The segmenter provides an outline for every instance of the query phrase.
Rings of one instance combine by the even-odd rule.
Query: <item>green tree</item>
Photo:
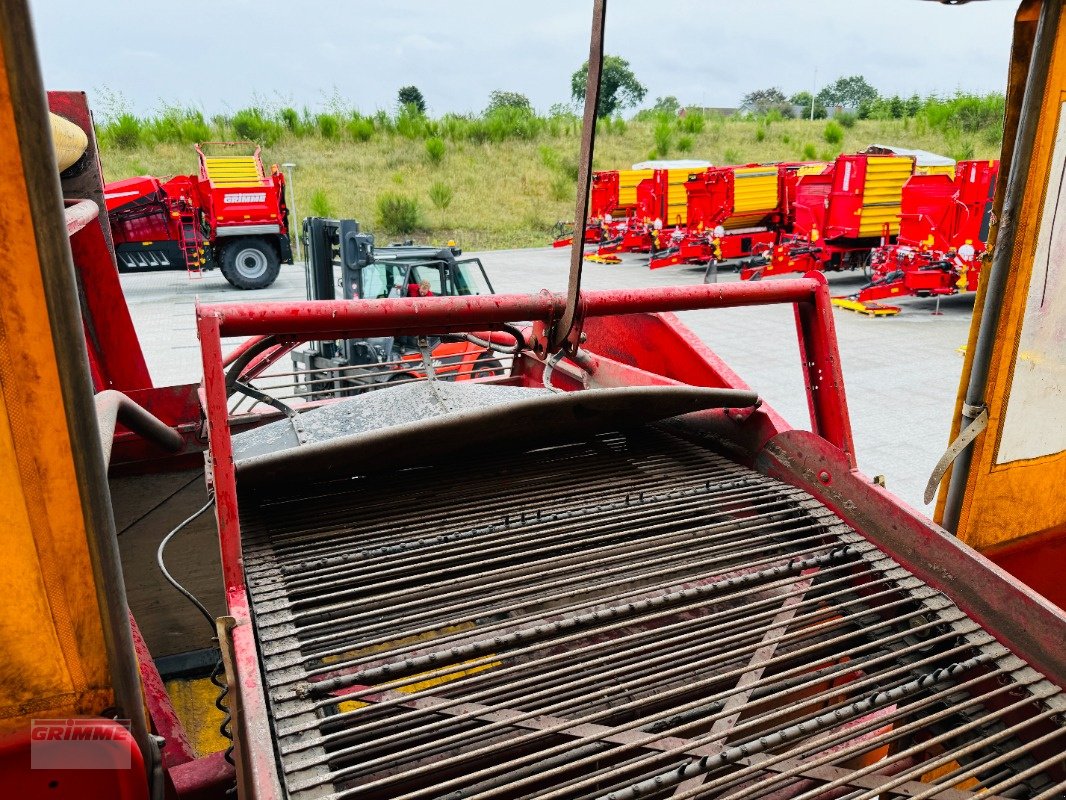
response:
[[[788,101],[783,92],[777,86],[764,89],[756,90],[745,95],[742,101],[742,108],[757,114],[765,113],[772,108],[784,106]]]
[[[878,97],[878,91],[860,75],[839,77],[834,83],[825,86],[818,94],[816,98],[828,107],[841,106],[857,109],[873,103]]]
[[[413,85],[409,85],[400,88],[398,91],[398,103],[401,108],[410,105],[415,107],[420,114],[425,114],[426,110],[426,103],[423,95],[419,89]]]
[[[654,112],[668,114],[672,116],[676,116],[681,108],[680,104],[678,100],[675,96],[656,97],[652,109]]]
[[[502,108],[513,108],[533,114],[533,108],[529,98],[522,94],[517,92],[499,90],[495,90],[490,93],[488,105],[486,109],[486,115]]]
[[[810,119],[812,100],[814,101],[814,118],[819,119],[824,119],[827,115],[827,111],[824,104],[813,98],[811,93],[807,91],[801,91],[790,96],[788,102],[794,105],[802,107],[804,111],[800,116],[806,119]]]
[[[601,75],[600,95],[597,110],[597,117],[608,117],[620,109],[636,105],[643,100],[647,92],[646,87],[639,82],[630,67],[629,62],[619,56],[605,55]],[[584,104],[588,74],[587,60],[573,75],[571,85],[573,99],[580,104]]]

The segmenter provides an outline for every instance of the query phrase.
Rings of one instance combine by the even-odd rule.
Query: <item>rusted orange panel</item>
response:
[[[1066,482],[1066,412],[1062,397],[1066,389],[1066,344],[1059,319],[1066,317],[1066,222],[1056,214],[1066,194],[1062,178],[1066,152],[1066,14],[1059,24],[1023,203],[1011,260],[1012,265],[997,329],[986,395],[990,421],[984,434],[976,439],[957,531],[959,537],[979,550],[989,550],[1066,524],[1066,504],[1062,500],[1062,487]],[[1003,163],[1010,163],[1040,2],[1028,0],[1019,9],[1011,67]],[[984,295],[982,284],[973,321],[957,411],[968,384]],[[1006,179],[997,187],[996,214],[1001,214]],[[942,519],[945,480],[937,509],[937,520]],[[996,242],[994,229],[989,244]],[[958,434],[957,421],[951,437]]]
[[[0,570],[4,601],[0,606],[0,639],[4,644],[3,668],[0,672],[0,735],[22,727],[33,717],[98,713],[113,703],[101,624],[62,397],[28,197],[4,59],[0,58],[0,167],[0,295],[0,528],[3,546]]]

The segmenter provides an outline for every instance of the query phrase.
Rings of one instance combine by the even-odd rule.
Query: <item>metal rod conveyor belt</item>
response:
[[[728,800],[831,798],[1059,798],[1066,792],[1066,698],[1061,690],[999,643],[944,596],[919,580],[810,496],[718,455],[677,426],[662,425],[519,454],[493,454],[451,465],[245,491],[240,502],[245,565],[283,780],[291,798],[609,798],[613,800],[712,797]]]

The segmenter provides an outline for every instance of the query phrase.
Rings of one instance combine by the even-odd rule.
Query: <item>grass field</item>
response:
[[[384,129],[369,135],[326,130],[327,135],[306,135],[278,127],[264,150],[266,164],[296,162],[294,179],[297,213],[355,218],[384,242],[405,238],[378,211],[379,199],[388,194],[415,201],[415,229],[408,238],[437,244],[453,238],[466,249],[497,249],[548,244],[554,222],[573,219],[578,130],[574,119],[553,125],[542,125],[519,136],[497,140],[435,134],[432,127],[418,135]],[[596,169],[624,168],[650,157],[699,158],[720,164],[830,158],[877,143],[924,149],[957,158],[997,158],[1001,136],[997,124],[973,129],[950,125],[937,125],[920,116],[908,119],[849,121],[850,128],[826,120],[709,119],[687,127],[658,120],[605,123],[597,137]],[[105,126],[101,131],[103,167],[107,181],[143,174],[162,176],[195,172],[197,162],[191,143],[162,142],[145,135],[116,145]],[[211,133],[236,136],[234,131],[223,129]]]

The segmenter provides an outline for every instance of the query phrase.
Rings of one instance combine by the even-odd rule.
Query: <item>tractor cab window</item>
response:
[[[454,287],[453,294],[462,296],[473,295],[486,295],[494,294],[483,267],[477,258],[457,262],[456,267],[452,272]]]
[[[408,278],[407,297],[438,296],[446,293],[443,288],[442,271],[439,266],[413,266]]]
[[[352,296],[367,299],[379,299],[403,296],[403,281],[405,269],[397,265],[385,262],[376,262],[361,268],[362,292],[360,296],[358,287],[352,286]]]

